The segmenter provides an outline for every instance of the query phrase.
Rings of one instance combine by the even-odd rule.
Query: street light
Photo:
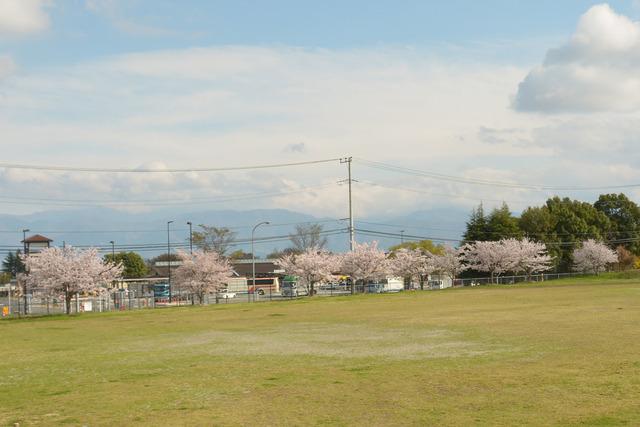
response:
[[[110,260],[114,263],[116,262],[115,257],[115,241],[111,240],[110,243],[112,247],[112,260]]]
[[[193,222],[189,221],[187,223],[189,227],[189,237],[190,253],[192,256],[193,252],[193,240],[192,227],[192,223]]]
[[[254,239],[254,235],[255,231],[259,226],[264,225],[268,225],[271,223],[267,221],[263,221],[255,225],[252,230],[251,237],[251,241],[252,263],[252,272],[254,295],[254,299],[255,301],[256,284],[255,261]],[[251,295],[248,291],[248,301],[250,302],[251,298],[250,295]]]
[[[173,220],[167,222],[167,250],[168,270],[168,274],[169,296],[169,303],[173,302],[172,301],[171,277],[171,257],[170,236],[170,224],[174,222]]]

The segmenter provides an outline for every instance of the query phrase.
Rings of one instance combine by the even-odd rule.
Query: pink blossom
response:
[[[382,279],[388,274],[390,269],[386,254],[377,248],[377,242],[357,244],[355,244],[354,250],[343,255],[341,266],[341,272],[350,276],[352,280],[352,294],[354,291],[356,282],[360,280],[365,282],[371,280]]]
[[[288,254],[275,261],[289,275],[297,276],[301,285],[305,286],[309,296],[312,296],[315,292],[314,285],[329,281],[333,278],[333,274],[339,269],[340,261],[339,257],[328,252],[317,248],[310,248],[299,254]]]
[[[591,239],[583,242],[581,246],[573,251],[574,265],[575,271],[592,272],[595,274],[606,270],[607,265],[617,262],[618,260],[616,252],[604,244]]]
[[[221,289],[232,275],[232,269],[227,260],[222,258],[218,252],[214,251],[195,251],[192,255],[184,252],[179,252],[179,256],[182,260],[182,264],[177,269],[175,273],[175,282],[197,296],[200,303],[204,303],[204,298],[206,294],[216,292]]]
[[[93,248],[81,250],[69,246],[62,248],[53,247],[45,249],[36,255],[23,257],[28,272],[27,281],[30,286],[42,288],[50,294],[64,294],[67,314],[70,313],[72,296],[83,294],[89,294],[104,291],[111,282],[122,277],[123,265],[104,261],[99,255],[98,250]]]

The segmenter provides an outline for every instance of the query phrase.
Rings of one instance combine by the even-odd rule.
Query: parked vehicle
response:
[[[375,293],[398,292],[404,290],[404,280],[400,278],[394,278],[390,277],[388,278],[373,282],[366,283],[366,292],[371,293]]]
[[[247,278],[243,277],[232,277],[227,282],[227,288],[230,292],[241,293],[248,293],[248,287]]]
[[[280,292],[280,282],[278,277],[268,277],[266,278],[256,277],[255,284],[254,286],[252,278],[247,278],[248,292],[251,293],[255,293],[259,295],[264,295],[270,293],[275,293]]]
[[[298,287],[297,281],[297,277],[293,276],[285,276],[282,281],[281,288],[281,295],[284,297],[296,297],[301,296],[308,295],[308,291],[303,287]]]
[[[219,292],[218,293],[218,297],[224,299],[231,299],[236,297],[236,293],[234,292],[232,292],[227,289],[224,289]]]

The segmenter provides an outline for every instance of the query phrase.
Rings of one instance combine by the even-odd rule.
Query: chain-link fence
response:
[[[157,297],[152,294],[127,290],[120,290],[99,296],[75,296],[70,303],[70,314],[94,312],[125,311],[191,305],[199,304],[199,300],[195,295],[177,290],[171,297]],[[15,317],[24,315],[35,316],[61,314],[67,313],[65,299],[52,297],[36,290],[31,294],[24,296],[12,295],[10,299],[5,291],[5,296],[0,296],[0,309],[3,317],[11,316]],[[494,284],[505,285],[529,282],[541,282],[566,278],[588,276],[584,273],[546,273],[542,274],[509,276],[485,277],[456,279],[452,287],[476,286]],[[307,294],[284,293],[279,292],[249,293],[245,292],[212,294],[205,295],[203,305],[293,300],[305,297]],[[342,296],[351,294],[350,284],[326,284],[316,286],[314,294],[321,297]],[[425,282],[422,287],[418,283],[407,284],[406,289],[429,291],[451,287],[451,281],[431,280]],[[369,284],[365,286],[356,284],[356,293],[377,293],[399,291],[398,289],[390,290],[379,284]]]

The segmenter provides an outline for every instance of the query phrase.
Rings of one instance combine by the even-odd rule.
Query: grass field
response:
[[[20,320],[0,321],[2,344],[0,363],[0,423],[27,425],[370,425],[640,425],[640,281],[636,279],[582,279],[539,285],[482,287],[443,291],[310,299],[266,304],[238,304]]]

